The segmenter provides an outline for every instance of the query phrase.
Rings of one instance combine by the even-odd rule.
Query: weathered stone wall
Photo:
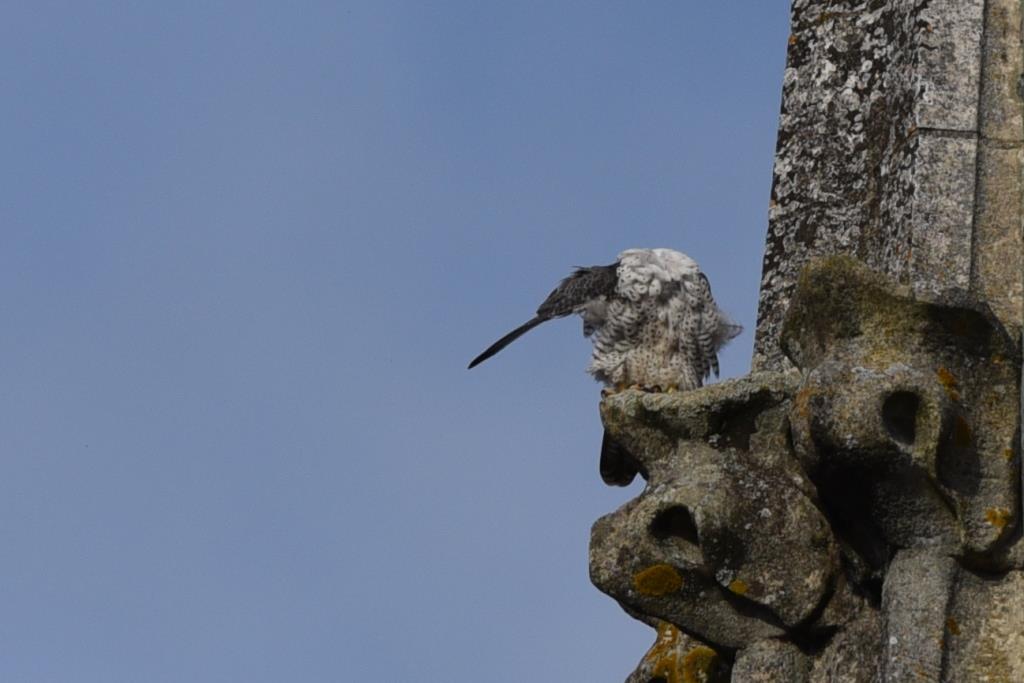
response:
[[[913,681],[1024,683],[1024,517],[1021,456],[1021,331],[1024,320],[1023,64],[1021,0],[794,0],[752,375],[674,395],[631,390],[607,396],[600,407],[607,434],[623,450],[625,482],[640,473],[648,484],[636,498],[594,523],[589,564],[593,583],[659,634],[627,683],[725,682],[864,683]]]
[[[963,293],[959,303],[921,296],[847,256],[812,260],[801,274],[782,328],[781,347],[799,372],[764,372],[691,391],[667,394],[630,390],[609,395],[602,402],[602,419],[609,436],[627,452],[648,484],[637,497],[593,524],[590,554],[591,580],[637,618],[659,629],[658,640],[629,681],[784,681],[788,683],[1017,682],[1024,680],[1024,572],[1019,405],[1021,358],[1018,343],[986,305]]]
[[[834,254],[849,254],[921,292],[973,291],[988,301],[1003,322],[1019,329],[1022,315],[1021,260],[1021,153],[1024,128],[1018,83],[1021,72],[1021,16],[1019,0],[794,0],[766,245],[753,369],[779,370],[790,366],[779,348],[780,327],[798,275],[810,258]]]

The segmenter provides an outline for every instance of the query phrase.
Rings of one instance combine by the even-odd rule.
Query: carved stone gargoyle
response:
[[[828,513],[861,555],[880,567],[893,548],[932,547],[990,568],[997,568],[995,549],[1005,544],[1016,527],[1020,490],[1019,460],[1017,456],[1020,366],[1015,345],[987,307],[964,300],[955,305],[916,301],[850,259],[837,257],[811,265],[803,274],[783,331],[782,344],[788,356],[804,372],[791,417],[795,455],[817,486]]]
[[[608,435],[629,452],[647,484],[640,495],[593,525],[590,559],[592,581],[633,615],[659,629],[658,640],[631,678],[630,682],[706,680],[827,681],[976,680],[967,676],[988,675],[990,680],[1024,681],[1024,649],[996,642],[1024,644],[1024,594],[1018,597],[1019,610],[995,609],[993,600],[1024,584],[1020,538],[1019,351],[987,308],[968,301],[924,302],[849,258],[835,257],[811,263],[800,280],[783,330],[783,346],[800,373],[762,373],[680,394],[624,392],[605,398],[600,409]]]

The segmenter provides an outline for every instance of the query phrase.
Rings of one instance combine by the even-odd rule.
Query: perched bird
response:
[[[717,351],[743,330],[715,304],[708,280],[695,261],[683,253],[669,249],[630,249],[620,253],[616,262],[606,266],[581,267],[561,282],[539,307],[534,317],[496,341],[468,365],[472,368],[499,352],[513,341],[545,321],[574,314],[582,315],[584,335],[592,339],[593,351],[588,371],[610,391],[633,387],[659,391],[690,390],[701,386],[712,373],[719,375]],[[637,470],[626,467],[617,473],[615,461],[630,457],[607,439],[602,448],[602,475],[607,483],[628,484]]]

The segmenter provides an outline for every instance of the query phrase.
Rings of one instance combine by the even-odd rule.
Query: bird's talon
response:
[[[627,389],[627,385],[623,383],[615,383],[614,385],[602,388],[601,393],[602,398],[606,398],[617,393],[621,393]]]

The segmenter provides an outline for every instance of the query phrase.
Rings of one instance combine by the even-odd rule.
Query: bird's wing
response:
[[[587,304],[601,298],[615,294],[617,263],[605,266],[581,267],[561,282],[537,309],[536,316],[507,334],[490,346],[470,363],[469,368],[474,367],[497,353],[526,332],[545,321],[583,311]]]
[[[604,266],[581,267],[564,279],[537,309],[537,316],[545,320],[565,316],[579,311],[589,303],[602,297],[610,297],[615,293],[617,280],[618,263]]]
[[[703,273],[699,273],[695,295],[695,301],[698,314],[697,318],[696,351],[699,376],[702,380],[710,376],[712,372],[718,378],[719,368],[715,338],[719,323],[718,309],[712,296],[709,280]]]

